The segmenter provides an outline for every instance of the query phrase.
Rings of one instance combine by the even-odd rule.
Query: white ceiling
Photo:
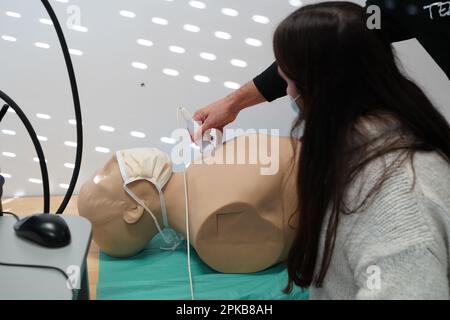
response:
[[[245,83],[267,67],[273,60],[271,38],[276,25],[302,1],[291,0],[200,0],[206,7],[202,9],[193,7],[188,0],[51,0],[52,4],[61,22],[70,48],[82,51],[83,56],[72,55],[80,92],[82,106],[85,144],[82,168],[77,188],[117,150],[135,147],[157,147],[169,152],[171,146],[160,141],[160,137],[169,136],[176,127],[176,107],[182,105],[193,112],[197,109],[226,95],[233,90],[224,86],[224,82]],[[39,22],[40,18],[48,18],[39,0],[0,0],[0,36],[16,37],[15,43],[0,38],[0,88],[18,102],[30,119],[39,136],[47,137],[48,141],[42,142],[49,169],[52,195],[64,194],[64,185],[70,181],[72,170],[64,165],[74,163],[75,148],[66,146],[64,142],[75,141],[75,126],[68,123],[74,116],[69,83],[62,55],[53,27]],[[39,165],[32,159],[36,156],[28,135],[15,114],[9,112],[0,125],[0,172],[8,174],[4,195],[18,197],[42,194],[42,185],[28,180],[41,179]],[[408,69],[424,86],[441,107],[450,105],[449,83],[433,62],[415,42],[400,44],[400,54]],[[286,101],[282,100],[243,111],[232,127],[278,129],[282,135],[287,135],[294,116]],[[81,25],[87,28],[87,32],[71,30],[65,25],[70,16],[66,10],[75,4],[81,11]],[[222,8],[236,9],[240,15],[234,17],[223,15]],[[252,47],[245,42],[249,37],[262,41],[262,47]],[[202,52],[212,53],[218,57],[214,62],[200,58]],[[218,39],[215,34],[218,30],[232,35],[230,40]],[[247,62],[247,67],[237,67],[231,64],[232,58]],[[136,18],[123,17],[118,13],[122,10],[135,12]],[[198,26],[200,31],[195,33],[184,30],[186,24]],[[193,79],[197,75],[208,76],[210,83],[202,83]],[[137,42],[138,38],[152,41],[152,47],[141,46]],[[185,53],[175,53],[169,50],[170,45],[185,48]],[[180,73],[175,77],[164,74],[163,69],[174,69]],[[133,62],[145,64],[149,69],[142,70],[131,67]],[[154,24],[154,17],[168,20],[168,25]],[[130,135],[133,130],[145,134],[145,138],[137,138]],[[113,127],[115,132],[106,132],[99,128],[103,125]],[[48,49],[36,47],[35,42],[51,45]],[[108,148],[110,153],[96,152],[96,147]],[[264,19],[255,15],[266,17],[271,21],[267,24],[256,22]],[[52,119],[37,118],[38,113],[50,115]],[[5,157],[4,152],[16,154],[15,158]],[[8,12],[20,13],[20,18],[12,17]]]

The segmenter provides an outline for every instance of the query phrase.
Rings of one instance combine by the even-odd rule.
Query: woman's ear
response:
[[[144,212],[144,208],[140,206],[136,206],[128,209],[124,214],[123,218],[125,222],[129,224],[133,224],[137,223],[142,216]]]

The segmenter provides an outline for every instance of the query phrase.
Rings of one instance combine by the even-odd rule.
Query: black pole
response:
[[[23,111],[21,109],[15,102],[13,99],[0,90],[0,98],[6,102],[8,106],[14,110],[24,125],[28,132],[30,136],[36,151],[39,161],[41,171],[43,188],[44,198],[44,213],[50,213],[50,193],[48,173],[44,154],[36,133],[30,122]],[[3,110],[7,110],[4,105]]]
[[[48,0],[41,0],[52,22],[57,34],[63,53],[69,77],[71,87],[75,113],[77,137],[77,144],[75,165],[69,187],[61,204],[56,213],[58,214],[62,214],[71,198],[78,178],[82,159],[83,139],[82,120],[81,109],[79,96],[75,74],[68,47],[64,35],[63,31],[55,13]]]

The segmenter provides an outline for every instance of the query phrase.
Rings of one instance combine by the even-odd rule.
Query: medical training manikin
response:
[[[294,144],[290,138],[256,134],[242,136],[229,141],[201,163],[194,162],[186,170],[187,196],[185,200],[185,180],[182,172],[172,172],[170,156],[154,148],[119,151],[81,187],[78,202],[79,213],[92,222],[94,240],[106,254],[116,257],[130,257],[140,252],[156,234],[160,233],[167,245],[161,249],[174,249],[186,236],[186,200],[188,205],[190,243],[204,262],[217,271],[227,273],[251,273],[265,269],[285,259],[295,234],[297,199],[296,181],[299,145],[294,151]],[[251,159],[265,143],[271,151],[271,163],[277,162],[276,171],[263,173],[268,165]],[[169,227],[176,232],[168,232],[164,227]]]

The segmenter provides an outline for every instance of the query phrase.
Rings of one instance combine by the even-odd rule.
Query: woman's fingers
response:
[[[201,109],[196,112],[195,112],[193,116],[193,120],[196,121],[203,122],[205,120],[206,116],[204,110],[205,109]]]
[[[205,132],[211,129],[217,129],[223,132],[225,126],[232,122],[236,119],[238,112],[232,111],[230,104],[224,99],[221,99],[199,110],[194,114],[193,119],[195,121],[200,122],[201,127],[195,133],[193,139],[194,142],[202,138]]]

